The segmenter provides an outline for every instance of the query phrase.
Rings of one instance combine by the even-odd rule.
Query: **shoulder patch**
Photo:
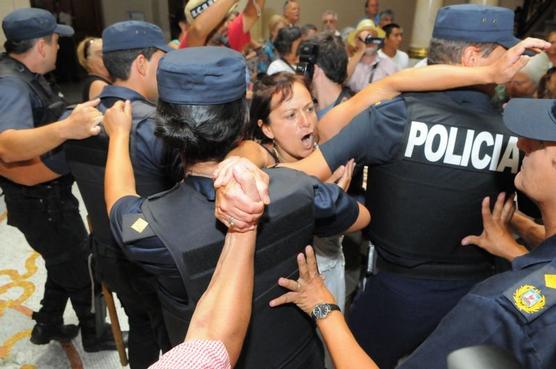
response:
[[[149,224],[145,219],[143,214],[139,213],[140,214],[127,214],[123,215],[122,222],[122,238],[124,243],[132,242],[147,238],[155,235],[152,229]]]
[[[530,274],[513,285],[502,294],[520,314],[529,322],[531,322],[550,308],[556,305],[556,266],[551,263]]]

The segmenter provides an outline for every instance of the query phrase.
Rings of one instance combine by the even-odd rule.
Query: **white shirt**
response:
[[[354,92],[358,92],[367,86],[370,82],[375,82],[399,71],[398,67],[394,63],[390,58],[382,58],[377,54],[375,60],[369,64],[361,61],[356,65],[355,69],[347,83],[347,86]]]
[[[295,66],[293,66],[287,63],[281,59],[277,59],[270,64],[267,70],[267,75],[271,75],[275,74],[279,72],[286,72],[290,73],[295,74]]]
[[[409,59],[408,54],[400,50],[397,50],[395,55],[394,57],[390,57],[386,54],[380,49],[379,51],[378,49],[378,55],[382,58],[388,58],[394,62],[394,63],[398,68],[400,70],[407,68],[409,64]]]

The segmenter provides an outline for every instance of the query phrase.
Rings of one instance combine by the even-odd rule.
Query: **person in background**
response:
[[[302,33],[300,28],[296,26],[291,27],[287,27],[280,29],[273,43],[274,46],[279,55],[279,58],[272,62],[267,69],[267,74],[270,75],[280,72],[296,73],[296,65],[298,61],[298,49],[302,39]]]
[[[379,0],[366,0],[364,5],[365,9],[365,18],[362,19],[368,19],[372,21],[376,24],[380,23],[379,22],[379,17],[378,19],[380,5],[379,4]]]
[[[87,101],[97,97],[105,86],[110,84],[111,82],[109,74],[104,65],[102,51],[102,38],[87,37],[78,44],[77,49],[77,55],[79,63],[87,72],[87,76],[83,82],[81,101]]]
[[[302,33],[302,41],[308,40],[309,39],[313,37],[318,33],[318,29],[315,25],[311,24],[306,24],[301,27]]]
[[[391,23],[381,28],[385,31],[385,36],[383,45],[378,51],[379,57],[383,58],[389,58],[397,66],[398,70],[401,70],[407,68],[409,64],[409,59],[408,54],[401,50],[400,49],[401,45],[403,41],[403,30],[397,23]]]
[[[359,23],[356,30],[349,35],[348,40],[348,47],[352,52],[348,66],[348,80],[346,85],[354,92],[358,92],[370,83],[378,81],[400,70],[398,68],[390,58],[382,58],[377,54],[379,43],[365,43],[368,37],[379,38],[384,38],[384,31],[377,27],[371,20],[365,19]]]
[[[220,33],[217,37],[222,36],[225,45],[237,51],[242,52],[245,47],[250,43],[251,39],[250,31],[262,14],[266,0],[249,0],[241,13],[228,22],[228,16],[233,15],[238,0],[222,0],[218,1],[208,0],[190,0],[185,7],[184,11],[188,25],[188,31],[185,37],[181,41],[179,48],[201,46],[205,46],[212,40],[216,33]]]
[[[517,97],[534,97],[541,79],[546,72],[546,70],[539,68],[539,65],[534,63],[528,63],[523,69],[514,76],[514,78],[505,84],[507,97],[509,99]]]
[[[383,29],[384,29],[385,26],[389,24],[394,23],[395,19],[395,15],[393,10],[389,9],[386,10],[382,11],[381,11],[378,16],[379,20],[378,22],[378,26]]]
[[[322,30],[325,31],[331,31],[338,35],[339,37],[339,33],[337,29],[338,14],[335,11],[331,10],[325,10],[322,15]]]
[[[289,22],[290,26],[296,26],[299,21],[300,17],[300,3],[296,0],[286,0],[283,7],[283,15],[285,19]]]
[[[289,23],[283,16],[275,14],[276,15],[271,16],[268,22],[269,32],[269,38],[257,52],[258,63],[257,64],[257,74],[259,75],[266,74],[269,66],[272,62],[279,58],[279,54],[275,48],[273,43],[276,38],[278,33],[282,28],[287,27]]]
[[[544,98],[552,99],[556,98],[556,76],[555,78],[556,67],[552,67],[541,77],[537,91],[537,98],[543,99]]]

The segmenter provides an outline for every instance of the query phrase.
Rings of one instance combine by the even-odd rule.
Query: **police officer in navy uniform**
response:
[[[368,280],[366,287],[354,302],[349,317],[350,327],[361,345],[381,368],[394,368],[401,357],[408,355],[429,335],[441,319],[473,285],[494,273],[493,257],[476,246],[461,247],[462,237],[481,231],[480,204],[484,196],[513,190],[513,177],[518,170],[519,156],[515,138],[502,124],[500,112],[490,104],[490,94],[495,86],[477,86],[473,88],[403,95],[370,108],[359,115],[335,137],[323,144],[309,157],[292,166],[325,177],[347,160],[354,158],[358,164],[369,165],[366,199],[367,205],[373,212],[373,220],[368,229],[368,236],[376,248],[378,272]],[[465,4],[441,8],[437,14],[429,56],[429,63],[456,64],[467,66],[490,65],[499,59],[506,49],[520,41],[513,36],[513,13],[508,9]]]
[[[31,333],[31,343],[45,344],[53,340],[67,341],[75,337],[78,331],[76,325],[63,325],[63,314],[69,297],[80,322],[83,346],[86,351],[116,349],[109,328],[97,333],[94,316],[91,312],[91,285],[88,270],[88,260],[87,233],[78,210],[78,202],[71,192],[73,178],[68,173],[60,146],[66,139],[82,139],[98,133],[102,114],[94,108],[98,101],[89,102],[78,106],[67,118],[58,120],[64,108],[64,101],[53,91],[42,75],[55,68],[59,37],[72,36],[74,31],[71,27],[56,24],[53,14],[41,9],[27,8],[13,11],[3,19],[2,26],[7,40],[5,44],[6,53],[0,57],[0,160],[11,165],[1,165],[0,185],[4,193],[8,212],[8,224],[17,227],[24,235],[30,246],[44,258],[47,272],[44,294],[39,312],[33,313],[33,319],[37,322]]]
[[[156,294],[154,278],[140,267],[129,261],[112,236],[104,200],[104,175],[108,144],[107,134],[103,131],[98,135],[85,140],[67,142],[65,147],[68,162],[78,185],[87,209],[93,229],[92,238],[96,274],[119,298],[128,317],[129,325],[129,352],[131,368],[146,368],[158,359],[160,351],[167,351],[170,347],[163,321],[160,303]],[[161,140],[154,135],[155,102],[158,96],[156,82],[156,71],[160,58],[170,50],[159,27],[143,21],[126,21],[116,23],[106,28],[103,33],[103,53],[104,63],[114,83],[105,87],[100,94],[99,110],[103,112],[118,101],[129,100],[133,107],[133,128],[131,133],[132,159],[138,191],[141,195],[146,196],[169,189],[179,180],[182,173],[178,156],[166,151]]]
[[[553,189],[556,182],[556,171],[553,164],[556,159],[556,100],[512,99],[504,110],[504,124],[519,137],[518,146],[525,154],[522,167],[515,179],[515,185],[539,206],[545,228],[545,240],[530,252],[515,242],[504,218],[500,198],[491,214],[487,201],[483,204],[484,232],[476,240],[476,244],[495,245],[509,255],[523,255],[513,258],[511,270],[492,277],[478,285],[458,303],[454,309],[445,317],[431,335],[400,367],[404,369],[417,368],[437,369],[446,368],[446,356],[452,351],[469,346],[484,345],[495,346],[512,352],[522,366],[531,369],[551,369],[556,365],[556,331],[553,326],[556,319],[556,232],[554,214],[556,207],[556,197]]]
[[[109,153],[105,183],[107,205],[114,235],[138,263],[157,275],[161,300],[170,337],[174,345],[182,341],[195,305],[208,284],[225,236],[226,228],[214,218],[215,192],[211,176],[218,164],[238,142],[245,122],[247,108],[245,102],[245,59],[238,53],[227,48],[205,47],[173,51],[161,60],[158,73],[159,101],[157,109],[158,121],[157,131],[166,142],[180,149],[186,173],[186,179],[170,191],[145,198],[137,197],[127,152],[127,132],[121,122],[110,123],[114,110],[109,111],[105,123],[110,135]],[[256,271],[253,316],[238,368],[323,368],[322,350],[311,321],[299,310],[287,307],[272,312],[267,302],[282,292],[275,282],[279,276],[295,274],[297,268],[293,257],[311,240],[313,233],[324,236],[341,233],[351,227],[360,228],[369,221],[368,211],[342,192],[336,184],[323,184],[312,178],[286,168],[269,171],[271,200],[259,227],[255,267]],[[234,220],[229,218],[227,225],[233,230]]]

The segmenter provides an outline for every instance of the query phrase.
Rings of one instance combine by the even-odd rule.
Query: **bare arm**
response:
[[[62,120],[36,128],[16,130],[10,129],[3,131],[0,135],[0,160],[7,163],[29,160],[37,157],[55,148],[68,139],[83,139],[99,133],[100,131],[98,124],[101,120],[102,114],[93,107],[100,103],[98,99],[78,105],[68,117]]]
[[[94,80],[90,86],[89,91],[89,99],[92,99],[98,97],[104,88],[104,87],[108,85],[109,84],[101,80]]]
[[[107,110],[104,120],[104,124],[106,131],[109,136],[109,143],[104,185],[105,193],[105,200],[108,213],[109,215],[113,206],[117,200],[125,196],[138,196],[135,185],[135,181],[134,174],[129,152],[129,139],[131,127],[131,105],[129,101],[123,102],[118,100],[113,107]]]
[[[229,9],[239,0],[220,0],[215,2],[199,15],[188,28],[187,40],[187,44],[189,47],[200,46],[204,46],[208,36],[225,18]]]
[[[244,33],[249,32],[254,26],[261,15],[265,5],[265,0],[248,0],[245,8],[243,11],[243,29]]]
[[[297,257],[299,269],[299,279],[296,281],[280,278],[277,284],[291,291],[270,302],[270,306],[274,307],[288,303],[294,303],[309,316],[315,305],[322,303],[335,303],[334,297],[326,287],[318,271],[315,254],[311,246],[305,248],[306,257],[300,253]],[[326,318],[317,320],[317,326],[320,330],[335,366],[338,369],[358,368],[365,369],[378,369],[378,367],[357,343],[345,321],[343,314],[337,311],[333,311]]]
[[[240,143],[240,145],[228,153],[227,158],[235,156],[244,158],[250,161],[254,164],[259,168],[266,168],[274,165],[274,160],[270,155],[261,145],[256,142],[252,140],[245,140]]]
[[[38,158],[35,158],[30,160],[13,163],[0,163],[0,175],[16,183],[27,186],[32,186],[53,180],[61,176],[51,170]]]
[[[538,39],[528,38],[507,51],[499,61],[493,65],[473,68],[453,65],[436,65],[423,68],[412,68],[403,70],[382,80],[372,83],[353,97],[330,111],[319,123],[320,142],[325,142],[336,134],[356,116],[371,106],[384,100],[390,99],[405,91],[431,91],[449,89],[466,86],[496,83],[503,83],[511,79],[519,70],[525,66],[529,58],[522,55],[526,48],[547,48],[547,43]]]

